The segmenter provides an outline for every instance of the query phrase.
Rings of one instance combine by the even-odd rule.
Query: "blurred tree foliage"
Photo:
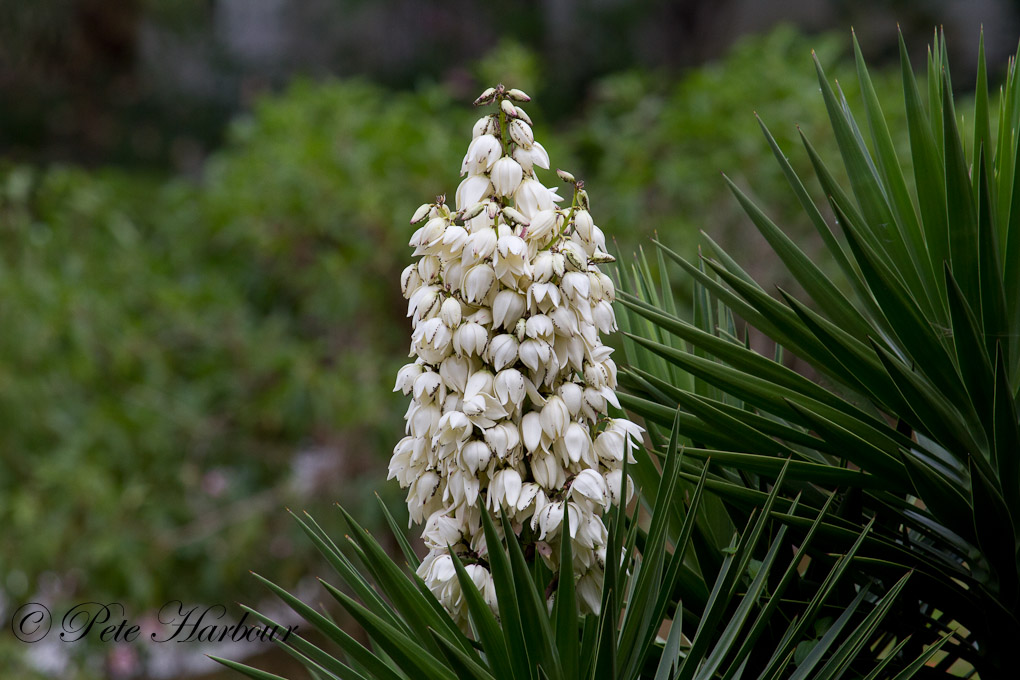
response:
[[[224,602],[252,598],[249,567],[285,584],[308,572],[307,547],[281,509],[286,505],[329,519],[328,504],[340,498],[372,524],[371,491],[396,499],[399,489],[381,483],[386,456],[399,435],[403,400],[390,394],[393,376],[407,349],[409,329],[397,281],[408,258],[408,218],[418,204],[453,188],[474,115],[438,85],[399,94],[362,81],[303,82],[258,103],[250,114],[234,122],[226,146],[209,161],[201,181],[147,177],[125,172],[7,166],[0,174],[0,520],[0,564],[7,566],[0,587],[9,603],[36,593],[121,601],[136,612],[172,599]],[[536,130],[557,161],[588,181],[596,220],[628,250],[657,231],[674,247],[691,250],[701,228],[754,248],[750,228],[716,172],[751,178],[779,220],[796,227],[798,211],[752,117],[752,106],[768,121],[797,120],[825,156],[834,153],[816,83],[804,67],[814,46],[830,74],[848,73],[844,37],[803,38],[787,28],[741,42],[728,58],[675,79],[637,70],[605,78],[560,134]],[[543,70],[521,47],[507,44],[475,70],[486,78],[520,74],[542,87]],[[796,129],[772,128],[784,149],[799,144]],[[895,74],[873,74],[880,92],[894,93]]]
[[[694,255],[700,229],[731,249],[765,250],[765,245],[729,193],[720,175],[723,171],[748,191],[751,178],[754,192],[764,198],[776,223],[790,227],[810,244],[818,240],[773,159],[754,116],[764,121],[799,173],[811,169],[798,132],[802,132],[824,158],[835,158],[838,151],[829,129],[823,101],[810,64],[813,49],[827,72],[856,87],[845,36],[827,35],[808,38],[785,26],[768,34],[740,41],[725,59],[688,72],[675,83],[648,72],[628,72],[604,79],[597,89],[584,124],[575,127],[572,139],[598,203],[593,209],[608,233],[618,236],[623,253],[631,252],[657,230],[671,247],[685,255]],[[881,100],[896,103],[900,92],[898,71],[891,70],[874,73],[875,86]],[[893,137],[907,144],[904,111],[889,105]],[[774,280],[771,260],[755,263],[765,280]],[[857,89],[845,92],[852,105],[857,104]]]

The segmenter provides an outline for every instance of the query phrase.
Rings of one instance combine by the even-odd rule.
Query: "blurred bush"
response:
[[[201,186],[178,180],[163,183],[120,173],[57,168],[38,172],[19,166],[3,172],[0,265],[0,411],[2,560],[12,568],[2,585],[10,602],[45,588],[66,596],[120,599],[137,607],[159,605],[167,599],[234,600],[248,569],[305,571],[294,555],[284,505],[323,510],[342,495],[369,498],[375,484],[355,477],[381,478],[383,456],[400,432],[400,412],[388,394],[408,341],[398,283],[405,255],[408,210],[450,184],[471,114],[449,117],[453,106],[438,90],[395,95],[362,83],[303,84],[260,104],[250,119],[237,122],[229,146],[212,161]]]
[[[761,117],[799,174],[811,169],[797,129],[801,130],[826,161],[839,158],[811,64],[812,49],[827,72],[856,88],[848,37],[835,35],[803,36],[789,27],[781,27],[768,34],[741,39],[725,59],[691,70],[674,83],[649,72],[626,72],[602,80],[589,103],[587,119],[571,136],[594,194],[602,198],[592,209],[603,227],[619,239],[622,253],[630,252],[657,231],[671,248],[687,256],[695,256],[701,229],[732,252],[752,254],[766,251],[766,246],[732,196],[723,179],[723,171],[747,192],[751,183],[773,219],[810,243],[821,245],[770,151],[754,115]],[[905,115],[897,103],[900,91],[899,73],[894,69],[872,73],[880,100],[889,102],[892,136],[906,143]],[[749,272],[774,281],[779,272],[769,260],[748,263]],[[857,104],[857,89],[845,92],[852,105]]]
[[[281,508],[308,509],[329,527],[331,502],[341,498],[369,524],[377,522],[371,492],[396,500],[396,485],[381,484],[390,447],[399,437],[404,398],[391,396],[392,379],[407,350],[410,335],[397,278],[409,258],[407,220],[417,205],[455,187],[474,112],[437,86],[397,94],[367,82],[296,83],[233,124],[226,146],[211,159],[200,182],[59,167],[42,170],[10,165],[0,172],[0,515],[1,601],[14,602],[32,594],[122,601],[135,612],[175,599],[225,603],[254,597],[249,567],[286,584],[309,572],[308,546]],[[796,120],[824,155],[834,157],[817,84],[803,67],[814,46],[830,74],[848,73],[844,38],[805,38],[783,29],[741,42],[728,58],[669,81],[651,72],[628,72],[603,79],[562,134],[536,130],[558,165],[575,171],[592,189],[596,221],[628,251],[656,231],[673,247],[692,253],[699,229],[711,230],[733,250],[754,253],[753,232],[716,171],[753,180],[776,220],[810,237],[751,114],[755,106],[787,151],[800,143],[785,121]],[[539,82],[544,72],[522,48],[503,43],[512,68]],[[872,74],[881,95],[898,91],[896,74]],[[475,69],[489,78],[503,73],[495,57]],[[791,154],[799,171],[806,162],[802,154]]]

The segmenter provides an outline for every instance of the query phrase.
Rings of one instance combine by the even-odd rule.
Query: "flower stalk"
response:
[[[560,177],[575,187],[571,207],[560,209],[558,191],[539,182],[535,169],[550,169],[548,153],[534,138],[529,116],[518,104],[531,100],[525,93],[500,86],[484,91],[475,104],[497,107],[477,122],[463,163],[453,211],[443,197],[417,208],[410,222],[420,225],[408,242],[418,260],[403,271],[401,285],[412,323],[411,362],[399,370],[395,388],[412,397],[406,416],[406,436],[395,445],[388,472],[406,490],[411,523],[424,524],[422,538],[429,551],[417,572],[450,613],[463,622],[467,613],[450,552],[465,558],[466,569],[494,612],[497,597],[486,559],[487,552],[480,513],[507,514],[518,538],[527,533],[534,552],[556,571],[563,514],[568,512],[574,576],[582,612],[599,611],[608,537],[601,515],[622,498],[622,463],[640,438],[641,428],[625,419],[607,417],[609,405],[620,408],[615,393],[617,369],[600,335],[616,330],[614,282],[597,265],[614,259],[606,252],[605,236],[592,220],[583,184],[560,170]]]

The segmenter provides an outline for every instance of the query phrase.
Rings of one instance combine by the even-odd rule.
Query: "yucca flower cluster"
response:
[[[617,368],[599,334],[616,330],[613,281],[597,267],[614,259],[607,254],[604,233],[593,223],[584,186],[563,170],[557,175],[574,189],[571,206],[563,208],[557,189],[544,186],[536,177],[535,168],[550,169],[548,153],[534,137],[529,117],[519,104],[531,100],[523,91],[498,87],[486,90],[474,104],[496,106],[496,111],[478,120],[460,172],[466,176],[456,191],[455,210],[442,197],[417,209],[410,223],[420,225],[409,241],[418,260],[403,271],[401,285],[413,326],[410,362],[399,371],[395,388],[413,396],[406,415],[406,435],[395,447],[388,473],[406,489],[411,522],[424,523],[423,539],[429,551],[417,572],[450,613],[463,620],[466,612],[449,549],[455,550],[491,608],[497,604],[479,513],[506,513],[519,537],[555,570],[564,511],[568,513],[578,597],[584,611],[599,611],[608,536],[601,515],[621,498],[623,462],[640,436],[641,428],[625,419],[606,416],[609,404],[619,408],[615,393]]]

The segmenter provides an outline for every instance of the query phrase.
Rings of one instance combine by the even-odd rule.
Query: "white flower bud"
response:
[[[508,156],[504,156],[495,162],[490,173],[492,187],[497,196],[511,196],[517,189],[523,178],[523,170],[520,164],[515,160]]]
[[[503,422],[497,424],[492,427],[485,430],[484,435],[486,442],[494,453],[502,459],[513,449],[515,449],[520,443],[520,434],[518,428],[511,422]]]
[[[421,364],[417,363],[411,363],[404,366],[399,370],[393,392],[402,391],[405,395],[409,394],[415,379],[422,374],[423,368]]]
[[[526,234],[526,238],[530,241],[541,243],[550,236],[557,232],[564,218],[555,210],[549,209],[539,211],[532,216],[530,225]]]
[[[518,89],[514,88],[507,91],[507,96],[511,99],[515,101],[522,102],[527,102],[531,101],[531,97],[524,92]]]
[[[579,330],[577,317],[573,311],[568,307],[557,307],[547,314],[552,321],[557,334],[565,336],[573,336],[578,334]]]
[[[438,373],[429,371],[424,372],[415,379],[413,386],[414,398],[420,402],[425,403],[433,400],[440,391],[442,381]]]
[[[565,382],[558,388],[557,393],[563,400],[571,417],[575,417],[579,413],[581,406],[583,388],[577,384],[572,382]]]
[[[479,394],[486,393],[491,393],[494,377],[488,370],[480,370],[473,373],[470,377],[464,392],[464,397],[467,399],[472,398]]]
[[[614,261],[616,259],[606,253],[607,249],[605,235],[599,227],[593,225],[591,233],[591,244],[595,247],[595,252],[600,254],[600,260],[610,262]]]
[[[541,416],[540,412],[531,411],[523,416],[521,422],[521,438],[524,444],[525,448],[529,453],[537,450],[540,445],[543,431],[541,423]]]
[[[589,210],[590,208],[588,195],[586,190],[580,188],[576,193],[576,197],[577,203],[580,208],[585,210]]]
[[[454,443],[459,445],[466,441],[470,435],[473,429],[473,424],[467,416],[459,411],[449,411],[441,416],[437,426],[437,442],[440,444],[449,444]]]
[[[528,265],[526,259],[528,251],[526,241],[511,233],[502,235],[497,242],[497,254],[494,260],[494,269],[498,278],[507,285],[506,276],[521,276],[525,271]],[[517,286],[517,281],[513,281],[509,285]]]
[[[475,204],[472,208],[458,212],[457,215],[462,222],[472,222],[476,218],[486,211],[489,204],[486,200],[485,201]]]
[[[466,301],[473,304],[481,303],[489,294],[495,284],[495,274],[491,266],[483,263],[474,266],[464,273],[462,288]]]
[[[550,162],[548,154],[544,147],[537,141],[532,144],[531,153],[532,163],[542,169],[550,169]]]
[[[473,206],[481,201],[483,197],[487,195],[492,187],[488,177],[481,175],[471,175],[464,179],[460,184],[456,192],[456,206],[458,210]]]
[[[420,503],[424,504],[436,491],[440,481],[438,475],[433,471],[426,471],[419,477],[413,490],[416,494]]]
[[[537,528],[539,531],[539,538],[544,540],[547,536],[551,537],[557,534],[562,524],[563,519],[564,503],[549,503],[540,512],[536,513],[535,518],[532,523],[532,528]]]
[[[617,331],[617,326],[614,312],[611,304],[606,300],[600,300],[592,309],[593,318],[598,329],[604,333],[611,333]]]
[[[409,299],[422,283],[421,278],[417,270],[417,266],[412,264],[405,268],[401,275],[401,288],[402,294],[405,299]]]
[[[415,224],[425,219],[429,214],[434,204],[425,203],[418,207],[414,213],[410,221],[410,224]]]
[[[518,350],[518,356],[523,364],[533,371],[538,372],[540,368],[548,363],[550,359],[552,350],[549,344],[545,341],[533,339],[529,339],[520,343]]]
[[[528,217],[512,207],[505,207],[501,212],[507,223],[513,225],[521,225],[526,226],[530,223]]]
[[[455,328],[460,324],[462,313],[461,303],[453,297],[448,297],[442,304],[440,311],[440,317],[444,324],[451,329]]]
[[[461,526],[455,519],[439,512],[431,514],[425,525],[422,536],[426,543],[445,549],[446,546],[455,544],[462,539],[463,534]]]
[[[528,178],[522,181],[514,194],[516,206],[528,219],[532,219],[543,211],[550,211],[555,208],[554,195],[549,189],[536,180]]]
[[[474,101],[474,105],[477,106],[488,104],[494,99],[497,92],[496,88],[490,87],[481,93],[478,98]]]
[[[511,138],[516,144],[526,148],[530,148],[534,141],[534,136],[530,125],[522,120],[511,120],[508,125],[508,131]]]
[[[498,139],[490,134],[484,134],[475,138],[469,146],[462,164],[462,173],[477,175],[488,171],[502,154],[502,147]]]
[[[530,507],[534,504],[536,507],[536,511],[544,507],[547,502],[545,494],[539,486],[533,482],[523,482],[521,492],[517,504],[518,511],[522,511]]]
[[[515,106],[515,112],[517,117],[525,122],[530,126],[533,125],[531,118],[523,108],[519,106]]]
[[[473,138],[476,138],[484,134],[495,134],[498,130],[498,121],[495,115],[488,115],[481,118],[474,124],[472,132]]]
[[[554,328],[552,320],[547,315],[537,314],[528,318],[526,324],[526,333],[528,337],[548,341],[552,340],[554,333]]]
[[[561,297],[559,287],[550,281],[549,283],[535,283],[530,286],[528,290],[529,303],[533,304],[541,310],[547,312],[560,305]],[[555,266],[556,262],[554,256],[553,263],[555,273]]]
[[[587,430],[585,427],[576,422],[571,422],[567,427],[563,437],[560,441],[562,441],[567,457],[571,463],[577,463],[587,457],[593,445]]]
[[[562,253],[554,252],[552,254],[552,263],[554,276],[562,277],[566,271],[565,266],[565,258]]]
[[[529,148],[525,148],[521,146],[517,146],[513,149],[511,154],[512,158],[520,164],[524,173],[530,176],[533,172],[534,160],[533,150],[534,146]]]
[[[523,296],[509,289],[504,289],[494,297],[492,312],[492,319],[494,326],[508,329],[516,324],[517,320],[525,313],[526,303]]]
[[[484,468],[488,463],[491,456],[491,452],[488,446],[483,441],[475,440],[465,444],[460,453],[460,460],[462,465],[473,474],[477,473],[479,469]]]
[[[600,390],[592,387],[586,387],[583,393],[583,403],[589,406],[594,411],[597,413],[604,413],[606,409],[606,404],[605,399]]]
[[[558,396],[554,395],[548,399],[541,411],[541,424],[542,430],[548,437],[553,438],[558,437],[563,435],[569,421],[569,412],[563,400]]]
[[[449,389],[458,391],[462,393],[465,390],[470,369],[470,362],[466,357],[450,356],[441,363],[439,369],[440,374]]]
[[[511,335],[505,334],[495,336],[491,341],[488,348],[489,357],[494,369],[498,371],[514,363],[517,359],[518,341]]]
[[[587,256],[583,248],[573,241],[565,241],[560,244],[558,250],[564,257],[567,265],[570,270],[581,273],[587,278]]]
[[[459,254],[467,242],[469,234],[466,229],[458,225],[451,225],[446,229],[441,242],[447,252],[453,255]]]
[[[533,277],[535,282],[540,283],[549,282],[553,275],[553,253],[549,251],[542,251],[533,259]]]
[[[587,574],[579,579],[576,586],[578,599],[585,606],[587,610],[598,616],[600,614],[602,593],[601,580],[600,576],[592,572]]]
[[[622,468],[617,468],[607,473],[605,479],[607,488],[611,501],[615,505],[619,505],[621,501],[621,489],[623,476],[623,472]],[[626,499],[626,503],[630,502],[634,493],[634,485],[628,478]]]
[[[504,406],[512,404],[515,408],[519,408],[523,402],[526,391],[525,379],[518,370],[512,368],[508,368],[497,373],[494,379],[493,386],[493,390],[496,397]]]
[[[585,469],[577,474],[571,484],[570,491],[571,499],[580,504],[587,501],[600,506],[606,506],[608,492],[605,481],[599,473],[591,469]]]
[[[447,220],[442,217],[435,217],[430,220],[422,227],[415,232],[409,242],[409,246],[420,247],[426,246],[441,238],[448,224]]]
[[[464,250],[464,257],[467,258],[470,253],[471,263],[477,262],[491,256],[495,250],[497,242],[497,238],[496,231],[491,228],[485,228],[473,233],[468,238]]]
[[[526,319],[521,317],[517,322],[513,333],[519,342],[524,342],[526,337]]]
[[[588,276],[583,273],[574,271],[566,273],[561,280],[560,287],[566,297],[579,307],[583,305],[588,305],[588,297],[590,290],[590,284]]]
[[[411,297],[409,303],[407,316],[411,317],[415,320],[426,317],[432,312],[433,308],[437,308],[440,303],[438,295],[439,290],[437,286],[428,285],[424,285],[419,287]]]
[[[591,241],[594,224],[590,214],[587,210],[578,210],[574,212],[573,222],[576,233],[579,234],[584,241]]]
[[[441,272],[441,264],[437,257],[429,255],[421,258],[418,263],[417,272],[422,281],[427,284],[433,284],[437,283]]]
[[[476,323],[470,322],[466,323],[462,323],[453,335],[453,346],[457,353],[463,355],[479,355],[484,349],[487,343],[488,335],[484,327]]]
[[[516,118],[516,110],[514,105],[508,100],[503,100],[500,104],[502,110],[504,114],[510,118]]]
[[[532,475],[537,483],[543,488],[553,490],[558,489],[565,481],[565,473],[557,457],[548,453],[545,449],[541,449],[531,457],[530,466]]]
[[[517,504],[521,497],[522,481],[520,474],[511,468],[501,470],[495,474],[490,485],[490,498],[493,502],[493,509],[500,507],[515,509]]]
[[[431,404],[426,404],[415,408],[411,418],[408,422],[411,435],[415,437],[429,437],[435,432],[438,426],[441,416],[439,408]]]

